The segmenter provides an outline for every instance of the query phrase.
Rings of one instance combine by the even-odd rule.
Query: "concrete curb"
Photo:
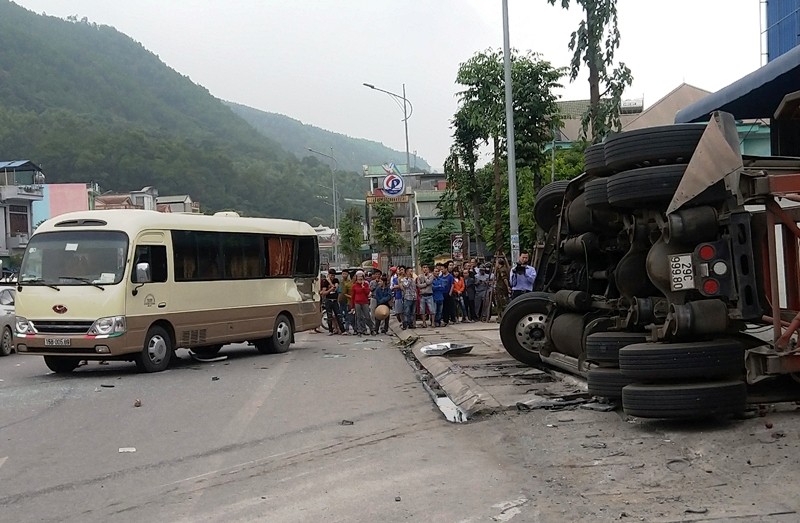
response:
[[[458,364],[443,356],[428,356],[421,353],[421,348],[430,343],[439,342],[434,340],[426,340],[424,329],[404,330],[391,326],[390,328],[395,336],[402,340],[406,340],[413,336],[418,336],[419,340],[415,342],[412,351],[418,361],[433,378],[449,398],[469,419],[507,409],[472,378],[463,372],[463,370]]]

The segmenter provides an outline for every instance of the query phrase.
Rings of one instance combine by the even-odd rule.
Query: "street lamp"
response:
[[[363,83],[363,85],[371,89],[382,92],[392,97],[397,101],[402,100],[402,107],[404,116],[403,120],[405,133],[405,147],[407,174],[411,172],[407,121],[413,113],[413,106],[410,101],[406,98],[405,83],[402,84],[402,95],[397,94],[374,86],[373,84]],[[413,205],[411,195],[409,193],[409,219],[410,237],[412,265],[415,271],[417,266],[416,259],[416,251],[414,241],[414,222]]]
[[[338,228],[338,212],[335,183],[335,173],[338,168],[338,162],[332,154],[333,150],[331,147],[331,154],[327,154],[307,147],[307,150],[313,153],[330,159],[334,162],[334,166],[332,170],[332,184],[333,212],[334,228],[336,239],[334,242],[334,264],[339,265]]]

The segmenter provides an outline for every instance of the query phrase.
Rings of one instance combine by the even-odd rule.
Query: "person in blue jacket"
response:
[[[445,297],[449,290],[448,281],[442,274],[442,266],[438,263],[434,269],[434,277],[432,285],[433,297],[435,308],[435,327],[441,327],[443,309]]]

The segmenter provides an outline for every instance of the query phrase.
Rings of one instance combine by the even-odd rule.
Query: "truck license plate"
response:
[[[70,346],[70,338],[45,338],[45,346],[65,347]]]
[[[669,255],[671,290],[676,291],[695,289],[694,271],[693,267],[691,254],[677,254],[673,255]]]

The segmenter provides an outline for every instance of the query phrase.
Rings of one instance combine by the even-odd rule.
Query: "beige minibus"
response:
[[[41,223],[26,247],[17,284],[15,333],[18,353],[44,356],[46,365],[57,374],[71,372],[83,360],[133,360],[142,372],[157,372],[167,368],[176,348],[186,348],[200,354],[214,354],[227,343],[250,342],[262,353],[286,352],[296,333],[319,326],[319,251],[316,233],[308,223],[286,220],[242,217],[230,212],[214,215],[176,214],[142,210],[95,210],[64,214]]]

